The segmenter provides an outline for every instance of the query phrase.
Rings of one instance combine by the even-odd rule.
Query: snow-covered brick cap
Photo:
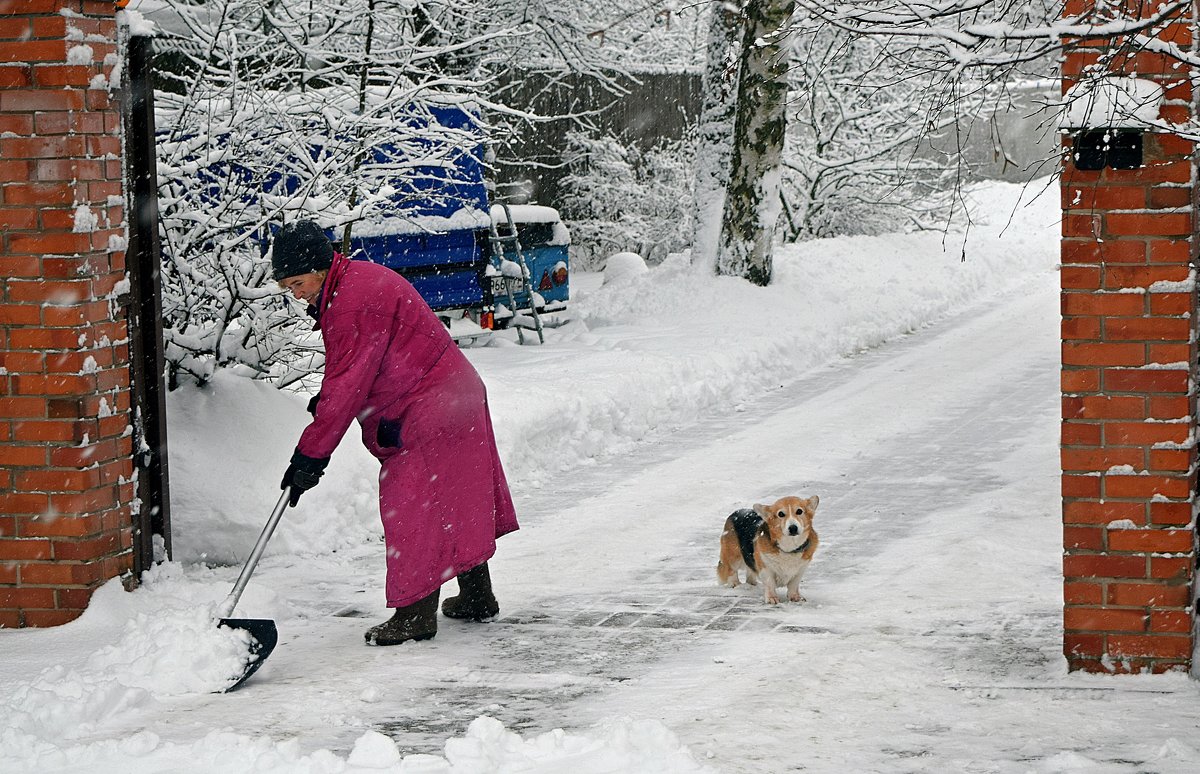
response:
[[[1064,108],[1060,125],[1060,129],[1149,128],[1159,124],[1159,112],[1164,99],[1164,91],[1162,85],[1148,80],[1125,76],[1110,76],[1099,79],[1080,82],[1071,88],[1063,97]]]

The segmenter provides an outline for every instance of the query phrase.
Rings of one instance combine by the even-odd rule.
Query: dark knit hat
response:
[[[299,220],[283,226],[273,240],[272,255],[273,277],[277,280],[330,268],[334,253],[332,245],[326,235],[313,220]]]

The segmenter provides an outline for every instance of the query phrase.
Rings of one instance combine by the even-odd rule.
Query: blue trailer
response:
[[[436,120],[440,130],[455,129],[476,136],[479,142],[429,165],[397,163],[402,154],[385,144],[378,147],[364,166],[364,177],[373,184],[388,185],[396,192],[389,198],[394,206],[375,220],[351,225],[351,256],[390,267],[409,280],[461,344],[486,338],[492,329],[503,328],[533,308],[541,314],[563,311],[569,299],[569,233],[552,207],[526,205],[490,206],[484,175],[483,138],[476,115],[461,106],[425,106],[423,120]],[[498,249],[491,238],[493,217],[501,234],[515,227],[523,259],[529,271],[529,291],[520,283],[514,283],[515,309],[509,309],[505,277],[514,278],[513,251],[508,246]]]

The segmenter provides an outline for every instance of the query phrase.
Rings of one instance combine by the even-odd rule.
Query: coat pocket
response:
[[[401,434],[401,423],[399,419],[384,419],[379,422],[376,437],[376,442],[380,448],[400,448],[402,445]]]

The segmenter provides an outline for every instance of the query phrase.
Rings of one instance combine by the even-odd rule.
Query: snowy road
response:
[[[1131,680],[1066,674],[1059,651],[1061,604],[1057,447],[1057,291],[1051,274],[1040,274],[1018,293],[809,375],[780,374],[781,387],[767,398],[661,436],[624,457],[576,471],[561,485],[520,493],[523,530],[503,540],[492,567],[503,609],[501,619],[483,626],[446,621],[434,641],[384,650],[362,647],[361,631],[381,616],[382,546],[362,546],[325,557],[269,556],[253,584],[277,590],[289,610],[280,619],[282,643],[257,677],[234,695],[164,699],[152,721],[140,713],[127,732],[147,727],[166,741],[191,742],[217,729],[298,741],[301,752],[324,748],[345,754],[365,729],[382,730],[408,752],[438,753],[478,715],[489,714],[520,733],[586,729],[615,717],[661,719],[697,757],[722,772],[1023,771],[1195,772],[1198,689],[1181,675]],[[802,588],[809,602],[766,607],[754,588],[717,588],[713,571],[723,518],[736,508],[794,493],[822,497],[815,521],[823,542]],[[1131,732],[1133,718],[1153,719]],[[103,738],[121,737],[110,724]]]

